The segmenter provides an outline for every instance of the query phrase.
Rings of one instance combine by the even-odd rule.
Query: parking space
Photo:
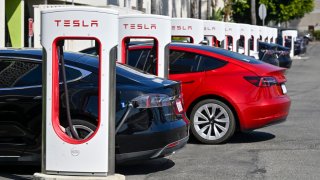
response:
[[[256,130],[252,132],[236,134],[227,144],[217,145],[207,145],[199,144],[192,138],[185,148],[170,157],[146,162],[142,164],[121,165],[117,167],[116,172],[126,175],[127,180],[144,179],[318,179],[320,172],[319,164],[320,160],[320,124],[319,120],[320,114],[320,78],[319,74],[320,64],[319,55],[320,43],[313,42],[308,47],[308,58],[294,59],[292,67],[287,73],[288,82],[286,83],[289,95],[292,100],[292,104],[290,114],[286,122],[276,125]],[[14,166],[0,166],[0,179],[31,179],[34,172],[40,171],[40,167]]]

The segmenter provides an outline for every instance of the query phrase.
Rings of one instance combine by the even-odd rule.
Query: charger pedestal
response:
[[[116,63],[116,49],[118,42],[118,12],[101,8],[85,7],[70,7],[66,8],[54,8],[41,11],[41,43],[43,47],[43,100],[42,117],[43,121],[42,130],[42,172],[34,174],[34,179],[107,179],[124,180],[124,176],[115,174],[115,119]],[[88,96],[81,97],[90,99],[93,95],[97,100],[98,112],[96,125],[96,129],[87,137],[81,138],[77,137],[77,133],[73,132],[71,136],[66,133],[66,125],[63,129],[63,114],[61,106],[63,107],[62,96],[69,98],[67,94],[68,89],[65,76],[63,49],[65,40],[88,40],[95,41],[99,48],[99,55],[97,60],[99,65],[98,74],[98,93]],[[72,115],[67,107],[68,100],[64,100],[66,109],[70,114],[68,120],[68,128],[74,127],[72,123]],[[63,85],[60,82],[60,78],[59,74],[64,74]],[[63,87],[67,90],[62,91]]]

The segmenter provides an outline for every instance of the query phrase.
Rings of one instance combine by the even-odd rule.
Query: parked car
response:
[[[290,48],[285,47],[277,44],[274,45],[277,45],[277,51],[276,51],[278,58],[280,68],[281,67],[287,68],[291,68],[292,62],[292,60],[290,56]]]
[[[307,47],[306,42],[304,38],[297,38],[295,42],[294,43],[294,55],[296,55],[305,54],[307,50]],[[285,47],[291,48],[291,41],[293,40],[289,39],[285,39]]]
[[[307,51],[307,45],[306,40],[302,37],[298,37],[295,42],[294,45],[295,49],[294,51],[294,55],[296,55],[305,54]]]
[[[272,64],[278,64],[278,66],[286,68],[290,68],[292,63],[292,60],[290,56],[290,48],[285,47],[278,44],[262,42],[259,42],[259,56],[264,61],[268,61],[275,62]]]
[[[116,114],[115,125],[119,127],[119,121],[127,109],[126,104],[134,98],[143,96],[152,101],[156,102],[161,101],[166,103],[151,107],[133,108],[129,115],[116,136],[116,159],[118,163],[134,160],[154,159],[166,156],[181,148],[188,142],[188,122],[182,107],[180,83],[140,72],[121,64],[117,64],[116,69]],[[0,50],[0,113],[1,119],[0,124],[0,162],[40,163],[41,144],[42,104],[42,50],[6,50]],[[73,124],[80,137],[84,138],[96,129],[98,112],[98,57],[79,53],[64,53],[66,68],[70,106]],[[66,129],[70,128],[64,122],[65,103],[60,103],[60,124]],[[60,102],[64,102],[63,97],[65,93],[60,93]],[[60,91],[64,92],[61,86]]]
[[[277,66],[279,66],[279,62],[276,51],[277,51],[277,45],[273,44],[271,44],[264,42],[259,42],[258,45],[258,55],[260,60],[267,63]]]
[[[306,45],[308,45],[310,41],[311,42],[312,42],[314,38],[312,34],[313,33],[307,33],[303,35],[304,40],[305,38]]]
[[[259,128],[286,120],[289,110],[291,101],[287,94],[287,90],[285,85],[286,79],[284,73],[285,69],[274,66],[244,55],[219,48],[201,45],[172,43],[170,46],[170,56],[169,79],[182,82],[182,91],[187,115],[191,123],[191,131],[196,138],[203,143],[214,144],[226,142],[233,135],[236,130],[243,131],[253,130]],[[149,73],[155,73],[156,59],[152,60],[151,57],[155,57],[155,51],[150,52],[153,46],[145,45],[134,45],[129,47],[129,57],[126,63]]]

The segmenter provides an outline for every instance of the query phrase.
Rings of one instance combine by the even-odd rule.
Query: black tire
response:
[[[191,123],[191,130],[196,139],[203,143],[208,144],[217,144],[226,142],[229,138],[233,136],[236,128],[236,123],[234,115],[231,109],[224,103],[218,100],[214,99],[207,99],[199,102],[193,107],[190,117]],[[201,115],[205,115],[207,119],[206,119]],[[200,131],[206,128],[204,132]],[[225,127],[224,131],[221,127]],[[219,118],[223,116],[225,118]],[[221,121],[229,121],[227,122],[223,122]],[[218,137],[220,133],[221,137]],[[210,114],[209,116],[207,112]],[[207,109],[208,111],[204,110]],[[210,112],[211,108],[211,114]],[[222,113],[222,115],[219,114]],[[211,136],[213,134],[215,135]],[[212,132],[213,129],[213,133]]]
[[[85,139],[91,136],[92,135],[88,136],[88,135],[96,130],[96,125],[95,125],[88,121],[80,119],[72,119],[73,125],[74,125],[76,130],[78,134],[80,139]],[[66,131],[69,136],[71,136],[71,134],[69,128],[70,127],[66,127]]]

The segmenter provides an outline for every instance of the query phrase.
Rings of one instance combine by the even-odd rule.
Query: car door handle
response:
[[[190,80],[192,81],[187,81],[181,83],[183,84],[191,84],[195,82],[195,80]]]

